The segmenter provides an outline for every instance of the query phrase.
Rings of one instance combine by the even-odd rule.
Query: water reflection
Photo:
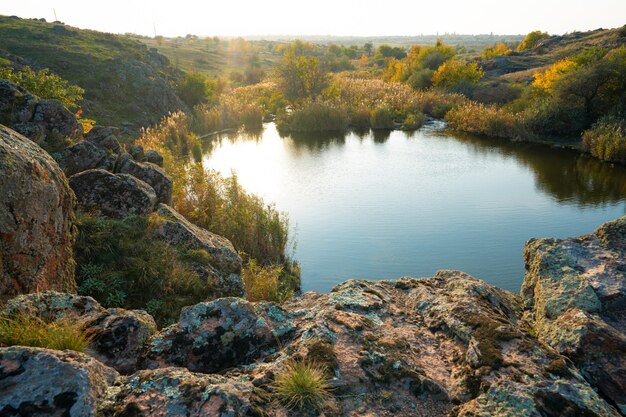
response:
[[[497,153],[503,156],[514,158],[517,162],[526,167],[533,173],[537,189],[553,198],[562,204],[575,204],[579,206],[592,206],[623,201],[626,196],[626,168],[622,166],[606,163],[571,149],[557,149],[541,144],[512,142],[504,140],[482,138],[461,134],[453,134],[456,138],[469,145],[474,153],[482,155]],[[447,132],[438,134],[450,136]]]

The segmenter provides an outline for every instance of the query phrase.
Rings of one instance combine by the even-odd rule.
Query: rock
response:
[[[622,413],[626,414],[626,326],[626,246],[626,216],[615,221],[604,224],[592,234],[568,239],[532,239],[527,242],[524,252],[526,273],[522,288],[526,316],[539,338],[573,361],[578,366],[585,377],[602,395],[618,405]]]
[[[156,151],[152,150],[148,150],[145,154],[145,158],[146,162],[149,162],[159,166],[159,167],[163,167],[163,157]]]
[[[45,292],[20,295],[8,301],[6,307],[2,313],[5,316],[13,316],[19,314],[24,314],[41,318],[45,320],[54,320],[66,318],[76,319],[77,320],[84,316],[98,314],[106,311],[96,300],[91,297],[65,293],[54,291],[43,291]]]
[[[172,208],[164,204],[159,204],[157,211],[163,218],[161,222],[155,229],[155,233],[163,238],[168,244],[190,250],[203,250],[207,252],[210,258],[208,265],[198,265],[198,275],[202,278],[209,277],[218,291],[223,296],[231,295],[236,296],[243,296],[245,292],[243,282],[239,274],[242,267],[242,260],[229,240],[221,236],[214,234],[191,223]]]
[[[120,133],[119,129],[115,127],[108,127],[95,125],[85,136],[85,141],[90,142],[102,149],[108,150],[117,155],[123,153],[123,149],[119,143],[117,137]]]
[[[157,197],[153,189],[149,185],[133,176],[125,174],[113,174],[101,169],[92,169],[70,176],[69,183],[77,198],[79,211],[88,212],[94,211],[113,218],[122,218],[132,215],[145,215],[153,212],[157,201]]]
[[[0,416],[95,416],[102,405],[109,385],[113,384],[118,375],[116,371],[83,354],[71,351],[56,351],[45,349],[14,346],[0,349]]]
[[[178,323],[167,328],[157,334],[152,341],[147,354],[146,367],[151,369],[170,366],[187,368],[191,371],[209,373],[248,363],[275,350],[294,330],[293,323],[282,309],[271,304],[263,303],[253,304],[239,298],[223,298],[183,308]]]
[[[144,162],[145,160],[145,155],[144,148],[140,145],[132,145],[128,148],[128,152],[136,162]]]
[[[2,266],[0,273],[0,301],[16,294],[54,289],[68,291],[73,291],[75,287],[74,272],[73,244],[75,237],[74,215],[75,199],[65,177],[54,160],[42,149],[33,142],[12,130],[0,125],[0,262]]]
[[[53,150],[61,147],[66,143],[73,143],[82,139],[82,126],[76,119],[75,115],[67,109],[57,100],[44,100],[32,95],[22,88],[6,80],[0,80],[0,123],[12,128],[48,150]]]
[[[156,332],[157,328],[155,321],[149,314],[144,311],[138,310],[108,309],[97,314],[93,314],[83,320],[86,331],[92,338],[90,345],[90,354],[103,363],[123,374],[133,373],[137,368],[138,362],[145,348],[150,337]]]
[[[215,375],[206,375],[192,373],[183,368],[166,368],[164,369],[141,371],[133,375],[123,384],[119,393],[115,396],[112,409],[107,413],[122,416],[152,416],[156,415],[166,417],[187,416],[191,417],[212,416],[230,416],[234,417],[251,415],[252,408],[250,399],[254,396],[254,387],[251,383]]]
[[[458,416],[617,416],[618,412],[599,396],[568,360],[523,330],[521,298],[458,271],[439,271],[435,277],[420,279],[405,278],[395,281],[368,281],[352,280],[336,286],[330,294],[307,293],[282,305],[288,317],[294,321],[295,332],[271,358],[226,373],[249,378],[256,384],[266,386],[288,361],[308,360],[326,366],[335,389],[322,413],[339,415]],[[269,415],[285,415],[276,404],[267,404],[263,410]]]
[[[130,154],[123,154],[119,159],[115,171],[117,173],[122,173],[131,175],[143,181],[151,186],[156,193],[157,197],[159,203],[170,204],[172,196],[172,180],[159,166],[149,163],[140,163],[132,159]]]
[[[127,374],[135,371],[150,338],[157,330],[155,321],[149,314],[142,310],[106,309],[91,297],[50,291],[40,293],[21,295],[9,300],[4,311],[0,311],[0,316],[9,317],[23,314],[40,318],[44,320],[52,320],[67,319],[80,323],[91,339],[89,348],[87,353],[106,365],[123,374]]]
[[[106,162],[108,154],[105,150],[99,148],[90,142],[86,141],[82,141],[52,154],[53,157],[57,162],[67,177],[90,169],[101,168],[106,168]]]

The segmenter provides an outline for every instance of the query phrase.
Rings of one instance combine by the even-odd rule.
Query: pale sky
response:
[[[348,35],[363,36],[440,34],[448,32],[462,34],[522,34],[538,29],[554,34],[595,29],[620,27],[626,23],[626,0],[432,0],[426,1],[414,0],[221,0],[192,1],[188,0],[107,0],[103,1],[83,0],[0,0],[0,14],[42,18],[53,22],[55,9],[59,20],[73,26],[115,33],[129,32],[153,36],[155,25],[157,34],[165,36],[183,36],[187,34],[229,36],[264,35]]]

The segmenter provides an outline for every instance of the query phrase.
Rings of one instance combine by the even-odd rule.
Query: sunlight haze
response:
[[[371,36],[438,34],[449,33],[466,34],[522,34],[538,28],[553,34],[623,26],[626,19],[626,2],[622,0],[580,1],[557,0],[559,1],[529,0],[522,3],[510,1],[482,0],[477,1],[449,0],[434,2],[408,1],[385,2],[379,1],[342,1],[320,0],[310,4],[283,0],[253,1],[213,1],[199,2],[184,0],[175,2],[167,1],[119,1],[97,2],[18,0],[3,0],[0,4],[0,14],[34,18],[44,18],[48,21],[55,21],[54,8],[59,20],[72,26],[116,33],[130,32],[150,36],[156,34],[166,36],[183,36],[187,34],[219,36],[300,35]]]

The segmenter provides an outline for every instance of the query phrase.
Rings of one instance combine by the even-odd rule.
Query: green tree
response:
[[[320,65],[319,58],[308,56],[299,56],[292,49],[286,52],[284,57],[276,71],[279,79],[282,92],[285,98],[289,100],[295,100],[305,98],[315,98],[325,89],[328,84],[328,74]]]
[[[213,104],[217,102],[221,90],[221,86],[218,80],[211,79],[200,73],[195,72],[193,73],[188,73],[179,81],[176,89],[179,96],[186,104],[192,107],[204,103]]]

